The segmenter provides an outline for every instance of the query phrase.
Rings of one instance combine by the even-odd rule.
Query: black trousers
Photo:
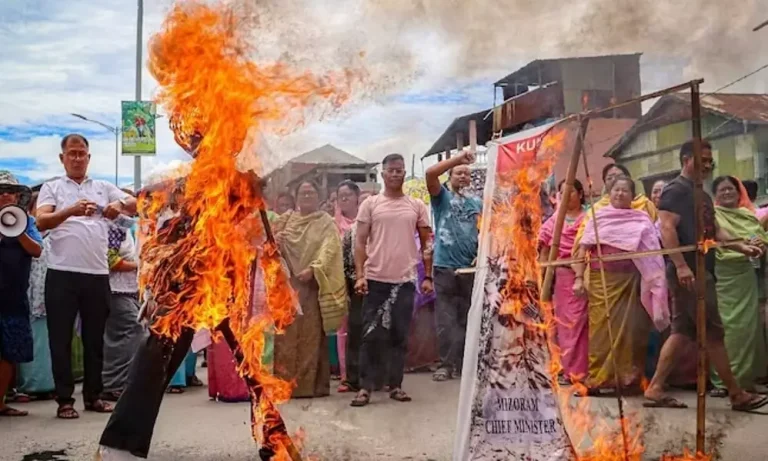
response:
[[[392,389],[401,388],[403,379],[408,337],[414,304],[415,287],[413,283],[393,284],[368,280],[368,292],[363,301],[363,318],[362,341],[360,351],[360,367],[361,387],[370,392],[376,388],[382,377],[386,376],[386,383]]]
[[[58,404],[73,404],[74,382],[72,371],[72,343],[75,319],[79,312],[81,320],[84,355],[84,373],[83,398],[85,402],[91,402],[99,398],[102,390],[103,342],[106,321],[110,310],[111,295],[108,275],[98,275],[79,273],[49,269],[46,276],[45,287],[45,299],[53,375]]]
[[[158,413],[167,387],[173,375],[186,357],[194,336],[194,330],[185,329],[176,341],[161,337],[153,333],[141,344],[132,362],[127,384],[101,436],[100,444],[114,449],[126,451],[137,457],[147,458]]]
[[[440,367],[449,370],[461,371],[462,365],[466,332],[467,318],[471,302],[472,291],[474,282],[474,274],[456,274],[454,269],[434,267],[434,281],[436,296],[435,308],[440,362]]]
[[[351,386],[360,387],[360,372],[359,368],[360,356],[360,349],[362,340],[363,322],[363,296],[356,293],[354,289],[354,281],[347,280],[347,285],[350,301],[347,322],[347,335],[345,351],[346,355],[345,361],[346,365],[346,380]]]

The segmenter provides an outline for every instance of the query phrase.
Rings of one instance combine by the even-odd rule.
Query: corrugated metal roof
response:
[[[595,56],[543,59],[538,59],[531,62],[514,72],[495,82],[495,86],[500,86],[507,83],[512,83],[516,80],[520,79],[525,81],[529,84],[540,83],[546,83],[552,80],[553,76],[546,73],[546,66],[561,62],[576,60],[593,60],[610,58],[625,57],[641,56],[643,53],[632,53],[630,54],[622,54]],[[541,76],[541,82],[538,81],[539,71],[544,72]]]
[[[745,121],[758,124],[768,124],[768,94],[748,94],[726,93],[721,93],[709,95],[705,94],[701,96],[701,105],[704,110],[739,119]],[[690,101],[690,94],[674,94],[675,97],[686,102]]]
[[[371,162],[367,162],[329,144],[325,145],[302,154],[297,157],[290,160],[289,163],[318,164],[349,165],[367,165]]]
[[[701,99],[702,111],[718,115],[727,119],[742,121],[753,124],[768,125],[768,94],[753,94],[719,93],[717,94],[702,94]],[[640,133],[649,130],[681,121],[690,119],[690,93],[676,93],[661,97],[625,135],[606,152],[606,156],[614,157],[619,152]]]

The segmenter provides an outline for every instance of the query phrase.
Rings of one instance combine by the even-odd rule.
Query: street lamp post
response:
[[[137,12],[137,26],[136,49],[135,101],[141,101],[142,66],[142,48],[143,26],[143,14],[144,4],[143,0],[137,0],[138,11]],[[137,191],[141,189],[141,155],[134,155],[134,190]]]
[[[122,128],[118,126],[116,127],[111,126],[102,122],[90,119],[80,114],[75,113],[71,113],[71,115],[85,121],[97,124],[103,127],[113,133],[115,137],[115,185],[119,187],[118,181],[119,157],[119,136],[122,130]]]

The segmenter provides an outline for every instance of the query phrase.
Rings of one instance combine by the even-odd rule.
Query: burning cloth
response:
[[[540,198],[541,183],[549,176],[553,162],[544,154],[549,150],[547,138],[558,137],[550,125],[503,138],[489,148],[478,256],[478,266],[468,320],[457,427],[453,456],[454,461],[524,460],[529,461],[569,461],[575,459],[573,448],[564,428],[551,375],[547,329],[553,328],[550,307],[539,305],[538,271],[536,243],[543,216]]]

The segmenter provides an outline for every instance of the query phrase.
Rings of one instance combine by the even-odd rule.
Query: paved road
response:
[[[373,403],[365,409],[353,408],[348,405],[350,396],[335,394],[326,399],[292,401],[283,407],[283,414],[292,431],[299,426],[305,428],[308,451],[323,461],[407,460],[422,461],[450,461],[459,386],[458,381],[432,383],[428,375],[418,374],[406,376],[405,388],[415,397],[413,402],[404,404],[391,401],[383,394],[376,394]],[[256,460],[256,447],[249,437],[248,405],[209,401],[206,389],[197,388],[180,395],[166,395],[157,426],[150,461],[202,460]],[[32,412],[29,417],[20,419],[0,418],[0,461],[83,461],[92,459],[99,435],[107,420],[107,416],[84,413],[78,421],[62,421],[54,418],[55,405],[51,402],[40,402],[22,406]],[[721,459],[729,461],[763,461],[768,458],[768,416],[733,414],[723,401],[710,401],[710,427],[723,436]],[[642,416],[645,422],[647,454],[644,459],[658,459],[661,450],[692,442],[695,423],[695,409],[683,410],[646,410]],[[614,399],[593,399],[592,404],[602,413],[616,415]],[[676,395],[690,405],[695,405],[695,395],[690,392]],[[640,400],[630,398],[630,410],[639,410]]]

